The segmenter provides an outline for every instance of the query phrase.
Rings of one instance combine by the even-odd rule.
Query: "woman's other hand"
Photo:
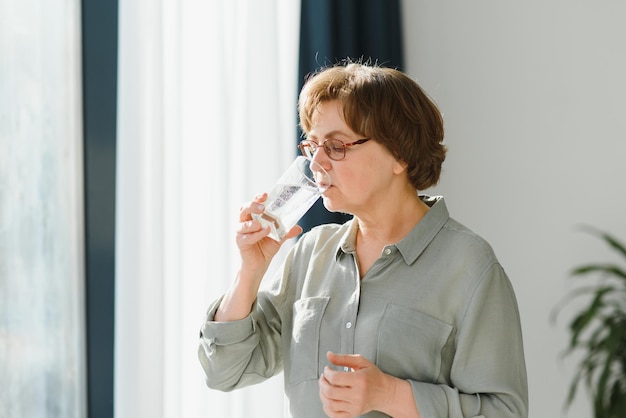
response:
[[[410,384],[406,381],[384,373],[374,364],[361,355],[345,355],[328,352],[327,357],[331,364],[342,370],[334,370],[327,366],[319,380],[319,392],[324,411],[330,418],[355,417],[374,410],[382,412],[395,417],[407,417],[420,418],[413,396]]]

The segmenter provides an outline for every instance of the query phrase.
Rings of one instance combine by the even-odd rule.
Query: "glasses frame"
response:
[[[314,154],[316,153],[317,149],[322,148],[325,152],[329,159],[335,161],[339,161],[345,159],[346,153],[346,148],[364,143],[370,140],[372,138],[362,138],[349,143],[345,143],[339,139],[333,138],[328,138],[319,144],[314,141],[310,140],[303,140],[297,145],[303,155],[308,158],[313,158]],[[333,141],[336,143],[340,143],[342,148],[342,153],[340,158],[334,158],[330,155],[333,151],[330,146],[329,141]]]

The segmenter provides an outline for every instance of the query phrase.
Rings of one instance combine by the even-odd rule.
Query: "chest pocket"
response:
[[[318,379],[319,348],[320,329],[324,312],[327,306],[329,299],[328,297],[314,297],[297,300],[293,305],[293,328],[291,340],[291,346],[289,351],[290,365],[289,380],[292,385],[305,380]]]
[[[441,371],[442,357],[442,351],[453,329],[452,325],[424,313],[408,308],[395,305],[387,305],[379,329],[376,365],[385,372],[400,378],[428,382],[437,382]]]

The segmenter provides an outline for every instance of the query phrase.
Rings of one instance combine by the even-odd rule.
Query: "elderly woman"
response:
[[[415,82],[398,70],[348,62],[321,70],[308,79],[299,97],[300,124],[306,137],[298,147],[329,173],[332,185],[322,194],[325,208],[354,215],[344,225],[328,224],[314,228],[299,239],[266,290],[258,290],[270,262],[282,244],[267,237],[270,231],[250,216],[263,212],[264,193],[242,208],[236,240],[241,256],[241,267],[229,291],[211,305],[201,331],[199,355],[209,387],[225,391],[254,384],[284,371],[285,391],[293,417],[486,417],[491,418],[526,417],[528,408],[527,381],[518,308],[511,282],[486,241],[450,217],[443,198],[418,194],[438,182],[446,151],[443,141],[443,120],[436,106]],[[284,239],[295,237],[303,231],[295,226]]]

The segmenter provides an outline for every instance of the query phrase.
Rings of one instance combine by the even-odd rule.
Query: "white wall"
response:
[[[444,114],[449,152],[440,186],[430,192],[445,195],[452,216],[484,236],[494,247],[516,289],[524,328],[532,418],[560,417],[575,360],[561,355],[567,343],[567,314],[555,324],[550,322],[550,312],[573,284],[567,273],[576,264],[610,258],[603,245],[576,229],[583,222],[609,231],[626,241],[626,162],[626,24],[626,1],[577,1],[533,0],[524,2],[404,0],[403,11],[406,38],[407,70],[437,102]],[[591,417],[588,401],[581,399],[566,414],[573,418]]]

